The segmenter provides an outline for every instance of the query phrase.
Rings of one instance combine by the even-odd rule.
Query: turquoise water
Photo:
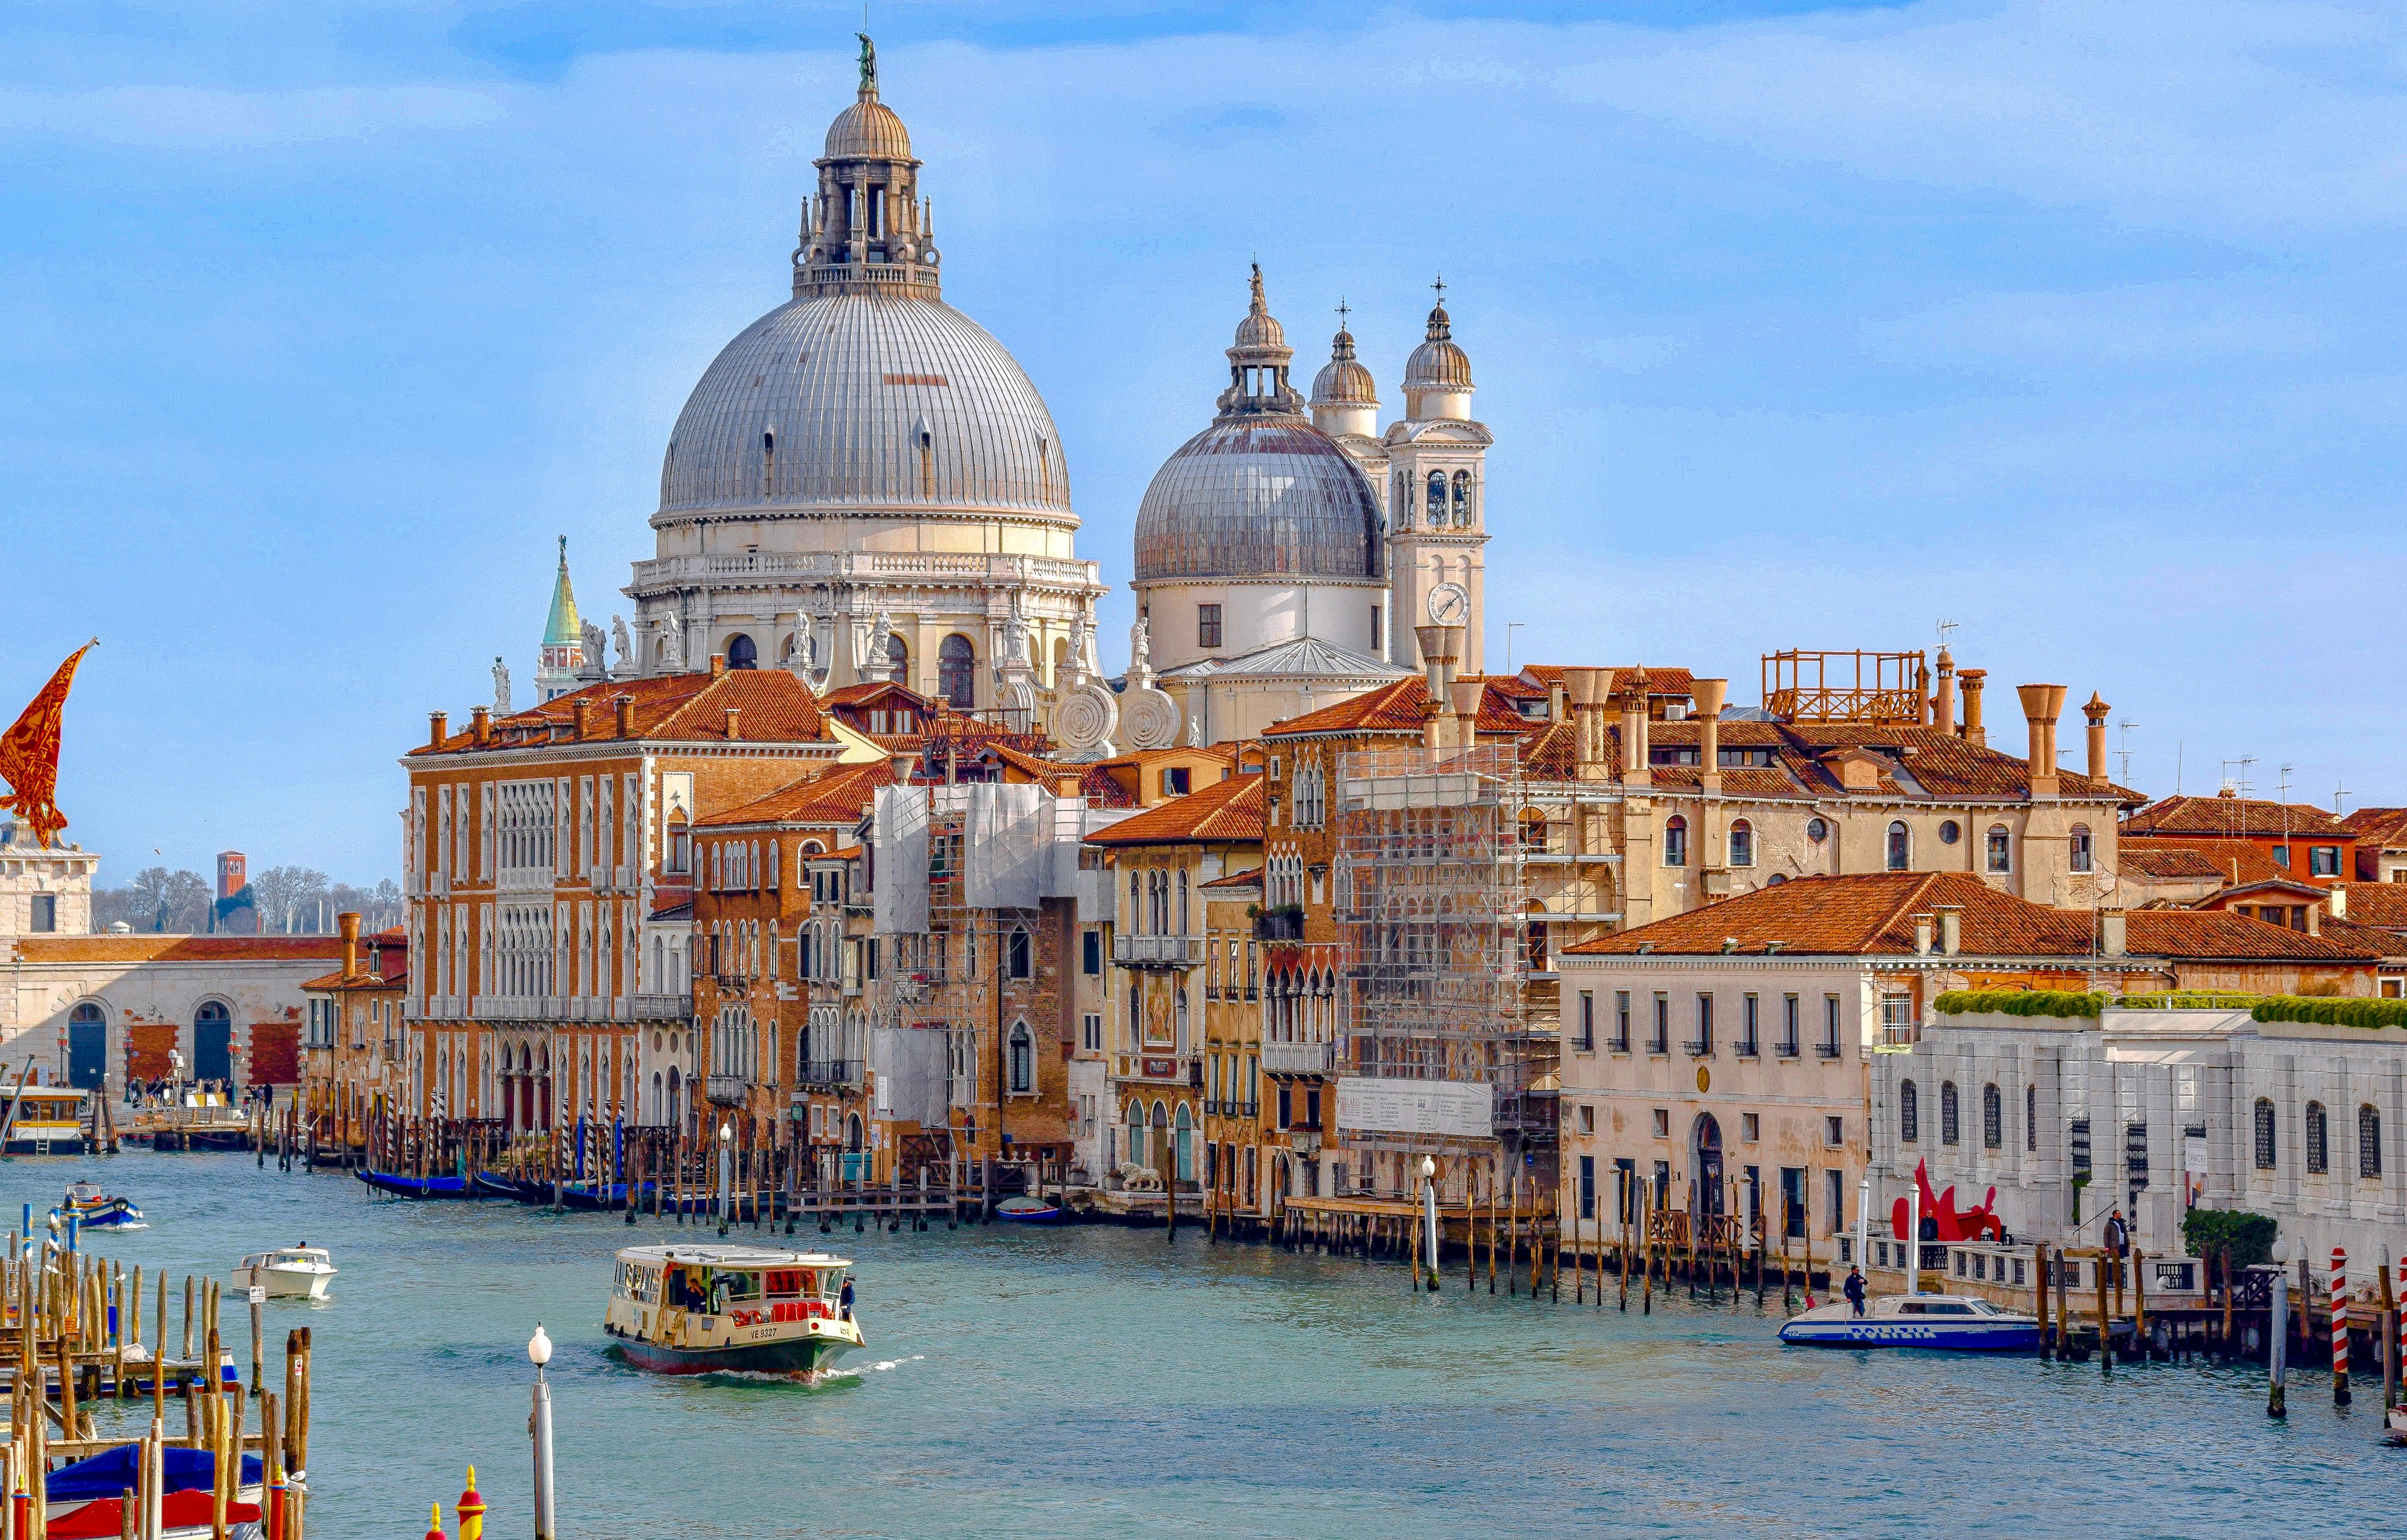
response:
[[[310,1517],[312,1540],[423,1535],[429,1502],[452,1499],[474,1461],[496,1540],[531,1534],[525,1343],[539,1318],[550,1333],[563,1536],[1428,1535],[1460,1534],[2182,1536],[2230,1533],[2359,1536],[2386,1532],[2407,1480],[2407,1453],[2381,1447],[2373,1393],[2339,1414],[2321,1376],[2294,1380],[2287,1425],[2266,1420],[2260,1374],[2185,1364],[2101,1367],[1782,1349],[1772,1339],[1779,1305],[1706,1308],[1659,1297],[1654,1316],[1464,1292],[1409,1294],[1403,1269],[1100,1227],[799,1236],[855,1258],[868,1348],[829,1386],[648,1376],[616,1362],[598,1328],[615,1248],[698,1232],[488,1204],[374,1201],[349,1177],[258,1171],[248,1157],[128,1154],[107,1161],[15,1159],[0,1163],[7,1216],[86,1176],[143,1205],[151,1229],[93,1238],[93,1248],[150,1269],[226,1271],[244,1251],[305,1241],[329,1247],[340,1269],[329,1305],[268,1306],[270,1358],[291,1324],[314,1326],[318,1365]],[[235,1306],[224,1334],[245,1356],[249,1326]]]

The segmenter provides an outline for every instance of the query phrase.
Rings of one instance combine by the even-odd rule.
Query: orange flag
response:
[[[55,806],[64,706],[81,658],[96,644],[96,638],[68,657],[5,734],[0,734],[0,778],[5,778],[14,794],[0,798],[0,806],[17,811],[32,828],[40,843],[47,848],[68,822]]]

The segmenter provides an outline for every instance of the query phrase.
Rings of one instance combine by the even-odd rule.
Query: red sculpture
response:
[[[2001,1240],[2004,1233],[2001,1222],[1994,1214],[1996,1189],[1990,1187],[1983,1204],[1977,1208],[1959,1213],[1955,1208],[1955,1187],[1934,1197],[1924,1162],[1917,1162],[1916,1180],[1921,1202],[1921,1213],[1936,1221],[1935,1241],[1953,1242],[1989,1238]],[[1892,1209],[1892,1233],[1900,1240],[1910,1238],[1910,1205],[1901,1197],[1894,1202]]]

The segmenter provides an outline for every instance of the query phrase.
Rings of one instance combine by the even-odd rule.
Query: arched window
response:
[[[2004,825],[1992,825],[1986,834],[1986,864],[1987,872],[1994,874],[2005,874],[2011,872],[2011,836]]]
[[[1181,1181],[1192,1181],[1194,1175],[1192,1118],[1189,1105],[1182,1102],[1177,1108],[1175,1118],[1175,1168],[1177,1179]]]
[[[2002,1145],[2002,1099],[1999,1087],[1993,1083],[1985,1086],[1983,1091],[1983,1146],[1989,1149],[2000,1149]]]
[[[1662,863],[1666,867],[1681,867],[1687,864],[1688,826],[1684,816],[1674,815],[1666,820],[1664,827]]]
[[[1457,470],[1452,478],[1451,495],[1453,520],[1458,526],[1468,527],[1472,522],[1472,506],[1471,478],[1467,470]]]
[[[2026,1152],[2036,1152],[2037,1097],[2036,1085],[2030,1085],[2026,1087]]]
[[[887,649],[887,660],[889,667],[889,677],[892,682],[908,684],[908,649],[902,637],[890,634]]]
[[[1427,477],[1427,500],[1430,521],[1432,527],[1442,526],[1446,520],[1448,498],[1446,475],[1442,472],[1433,470]]]
[[[1944,1082],[1941,1088],[1941,1141],[1944,1146],[1956,1146],[1958,1142],[1959,1132],[1958,1116],[1958,1097],[1957,1084],[1951,1080]]]
[[[2254,1157],[2256,1169],[2271,1171],[2276,1167],[2276,1158],[2274,1109],[2270,1100],[2260,1098],[2256,1101],[2254,1108]]]
[[[1182,866],[1175,875],[1176,899],[1176,934],[1184,935],[1190,933],[1188,874]]]
[[[2371,1104],[2361,1104],[2357,1115],[2357,1134],[2359,1176],[2366,1178],[2379,1177],[2382,1172],[2380,1139],[2380,1119],[2377,1109]]]
[[[1132,1100],[1127,1108],[1127,1145],[1124,1153],[1124,1163],[1150,1167],[1146,1134],[1147,1124],[1145,1110],[1141,1102]]]
[[[2310,1101],[2305,1106],[2305,1168],[2308,1174],[2323,1174],[2329,1171],[2329,1151],[2328,1120],[2325,1107],[2319,1102]]]
[[[757,646],[748,635],[737,634],[729,638],[726,649],[727,666],[732,669],[752,669],[757,667]]]
[[[1144,927],[1144,912],[1140,874],[1132,869],[1129,877],[1129,922],[1134,934],[1145,934]]]
[[[1901,1082],[1899,1105],[1900,1117],[1900,1135],[1901,1142],[1911,1144],[1918,1141],[1918,1097],[1917,1089],[1914,1081],[1908,1079]]]
[[[105,1014],[98,1004],[87,1000],[75,1005],[70,1013],[67,1036],[69,1085],[89,1091],[105,1086],[107,1073],[107,1033]],[[340,1005],[327,1004],[325,1024],[319,1036],[326,1046],[333,1047],[335,1036],[334,1017]]]
[[[1905,871],[1911,869],[1911,836],[1906,824],[1901,820],[1892,820],[1887,827],[1886,848],[1886,868],[1891,871]]]
[[[948,705],[965,710],[975,707],[976,689],[974,647],[967,637],[955,634],[947,636],[940,645],[938,693]]]
[[[672,813],[668,827],[667,869],[674,874],[683,874],[689,870],[691,843],[689,826],[682,808]]]
[[[1009,934],[1006,948],[1006,970],[1009,977],[1016,980],[1029,979],[1033,974],[1033,942],[1030,933],[1024,928],[1015,928]]]
[[[1750,821],[1745,819],[1734,820],[1730,829],[1728,864],[1732,867],[1751,867],[1754,863],[1753,834]]]
[[[1011,1091],[1023,1093],[1033,1091],[1033,1039],[1025,1021],[1017,1021],[1011,1030],[1008,1041],[1008,1064]]]
[[[2094,850],[2091,834],[2087,825],[2074,825],[2070,832],[2070,852],[2071,871],[2077,873],[2090,873],[2094,868]]]
[[[1188,1029],[1189,1018],[1188,997],[1183,987],[1174,995],[1175,1037],[1174,1041],[1176,1051],[1184,1054],[1192,1047]]]

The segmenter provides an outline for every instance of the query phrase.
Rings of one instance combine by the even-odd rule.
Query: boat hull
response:
[[[2041,1345],[2039,1324],[2030,1320],[1985,1320],[1959,1318],[1807,1319],[1802,1318],[1784,1324],[1779,1333],[1782,1343],[1792,1346],[1846,1348],[1902,1348],[1972,1353],[2017,1353],[2036,1351]]]
[[[1001,1221],[1025,1224],[1052,1225],[1062,1223],[1062,1211],[1055,1205],[1023,1197],[1004,1200],[995,1209],[994,1218]]]
[[[757,1374],[811,1378],[821,1377],[839,1357],[857,1345],[847,1338],[833,1336],[808,1337],[701,1350],[672,1348],[630,1337],[620,1338],[620,1348],[631,1363],[651,1372],[684,1376],[727,1373]]]
[[[419,1177],[377,1172],[361,1167],[353,1173],[359,1180],[376,1190],[403,1196],[426,1199],[462,1199],[468,1196],[468,1184],[465,1178],[456,1176]]]

